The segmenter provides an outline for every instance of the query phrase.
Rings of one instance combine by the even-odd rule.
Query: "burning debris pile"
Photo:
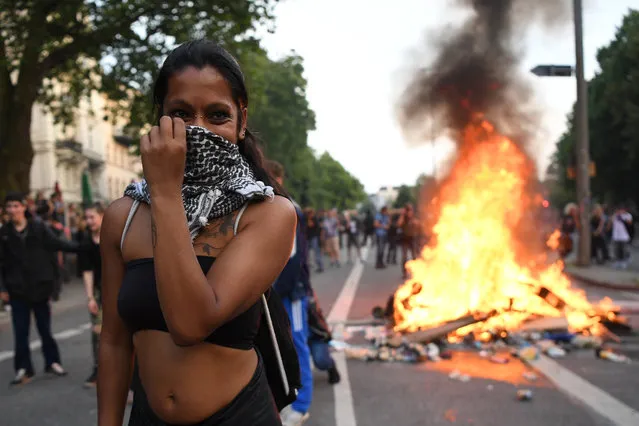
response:
[[[464,0],[474,13],[458,31],[446,31],[435,47],[439,54],[427,71],[419,71],[406,92],[402,106],[402,119],[405,127],[419,126],[427,117],[434,118],[437,131],[456,141],[457,151],[448,174],[439,184],[436,192],[425,209],[436,221],[428,233],[432,237],[419,258],[408,263],[410,278],[395,293],[393,309],[395,331],[410,332],[431,328],[467,315],[482,319],[451,332],[454,338],[486,331],[507,332],[518,329],[525,321],[540,317],[566,317],[572,331],[597,332],[601,318],[614,308],[608,299],[592,306],[583,292],[572,289],[560,262],[552,263],[546,258],[547,248],[538,243],[541,237],[533,216],[542,206],[543,199],[536,186],[537,174],[535,165],[526,151],[537,128],[536,116],[530,107],[530,90],[518,75],[519,58],[515,41],[519,39],[526,24],[541,16],[543,22],[566,15],[562,1]]]
[[[606,328],[606,324],[623,324],[610,300],[592,304],[582,291],[572,288],[560,261],[552,261],[547,254],[556,244],[557,235],[553,235],[545,245],[534,216],[544,203],[538,190],[536,166],[530,156],[531,142],[538,127],[535,113],[530,107],[531,94],[523,79],[519,79],[517,45],[527,24],[539,17],[545,22],[565,15],[566,2],[514,0],[464,0],[464,4],[472,9],[472,15],[460,29],[443,31],[435,46],[438,55],[427,70],[418,72],[406,91],[400,108],[404,128],[419,127],[429,119],[438,134],[447,136],[457,144],[456,156],[451,161],[448,175],[440,181],[434,195],[423,208],[434,221],[426,233],[431,237],[419,258],[408,263],[409,279],[398,288],[384,311],[390,326],[375,331],[379,336],[366,338],[373,345],[366,348],[342,347],[353,356],[365,359],[410,361],[441,358],[442,348],[451,344],[466,344],[485,350],[499,344],[511,347],[514,355],[525,358],[536,357],[541,352],[558,357],[570,348],[588,346],[600,347],[605,340],[617,338]],[[551,324],[535,328],[534,324],[545,320]]]

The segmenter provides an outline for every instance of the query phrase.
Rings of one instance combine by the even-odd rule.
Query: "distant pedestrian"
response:
[[[406,264],[410,256],[410,260],[416,259],[418,255],[418,240],[420,232],[420,224],[415,214],[413,205],[409,203],[405,205],[405,206],[397,224],[398,228],[401,229],[401,235],[402,265],[402,275],[405,280],[407,277],[407,273]]]
[[[88,302],[88,309],[91,321],[91,340],[93,363],[93,367],[89,376],[85,382],[85,386],[90,387],[95,387],[97,382],[97,376],[99,345],[99,337],[101,330],[102,309],[101,282],[100,233],[104,211],[101,205],[93,205],[85,209],[86,228],[79,240],[85,241],[90,248],[78,257],[78,265],[79,269],[82,273],[82,277]]]
[[[359,221],[356,216],[352,215],[348,212],[344,212],[344,216],[346,240],[347,260],[349,264],[352,263],[352,251],[354,250],[359,260],[362,261],[364,260],[361,255],[360,242],[359,237],[360,225]]]
[[[320,221],[318,216],[313,209],[309,209],[306,216],[307,223],[306,228],[306,233],[309,245],[309,249],[314,253],[315,272],[320,273],[324,270],[322,249],[321,248],[321,238],[322,230]]]
[[[15,349],[14,354],[14,364],[15,376],[10,384],[15,385],[27,383],[36,374],[32,363],[29,342],[30,323],[32,313],[35,318],[36,326],[42,342],[42,351],[45,361],[45,372],[59,377],[67,374],[62,365],[58,346],[51,332],[51,308],[50,301],[54,292],[58,266],[52,253],[56,251],[79,251],[80,247],[77,243],[65,240],[55,235],[44,222],[26,217],[27,209],[25,199],[21,194],[11,193],[5,197],[5,207],[10,219],[9,223],[0,229],[0,273],[4,287],[0,289],[0,298],[5,302],[10,302]]]
[[[340,267],[340,250],[339,243],[340,221],[339,221],[337,209],[333,209],[328,212],[328,216],[324,219],[323,226],[327,249],[331,262],[331,266]]]
[[[614,248],[616,262],[615,263],[615,267],[622,269],[626,269],[628,264],[628,256],[629,258],[628,246],[632,239],[633,229],[633,216],[622,206],[615,211],[612,220],[612,240]]]
[[[388,209],[385,205],[375,217],[374,223],[377,247],[376,266],[377,269],[385,268],[384,257],[387,241],[388,231],[390,227],[390,217],[388,213]]]

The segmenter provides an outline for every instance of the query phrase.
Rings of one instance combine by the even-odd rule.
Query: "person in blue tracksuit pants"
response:
[[[305,220],[300,206],[293,202],[297,213],[297,226],[294,245],[290,259],[273,286],[274,290],[278,293],[289,316],[293,340],[297,353],[300,365],[302,388],[298,391],[297,400],[281,411],[281,419],[284,426],[300,426],[309,416],[308,412],[312,401],[313,383],[311,364],[311,356],[308,341],[309,336],[308,317],[308,295],[310,291],[310,277],[307,259],[307,243],[303,227]],[[280,163],[273,161],[267,161],[267,168],[271,176],[283,187],[284,170]]]

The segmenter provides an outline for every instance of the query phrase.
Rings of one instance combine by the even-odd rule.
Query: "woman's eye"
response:
[[[230,115],[227,113],[222,111],[218,111],[216,112],[212,112],[207,115],[207,118],[209,122],[218,122],[225,121],[229,119],[230,119]]]
[[[175,110],[177,111],[172,111],[169,115],[173,118],[180,118],[184,120],[188,119],[190,118],[190,114],[182,110]]]

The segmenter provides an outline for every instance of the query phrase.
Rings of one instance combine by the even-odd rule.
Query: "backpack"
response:
[[[634,217],[633,220],[629,223],[628,223],[625,221],[621,221],[624,225],[630,238],[630,242],[632,242],[634,239],[635,230],[634,221]]]
[[[301,375],[298,357],[293,342],[291,328],[287,313],[278,295],[270,288],[261,298],[263,316],[261,318],[254,344],[262,358],[267,380],[276,405],[279,411],[296,400],[298,391],[301,387]],[[121,238],[120,247],[122,249],[127,231],[140,204],[139,200],[134,200],[125,224]],[[234,236],[236,235],[240,219],[248,204],[247,202],[241,209],[236,217],[233,230]],[[132,387],[140,384],[134,379]]]

